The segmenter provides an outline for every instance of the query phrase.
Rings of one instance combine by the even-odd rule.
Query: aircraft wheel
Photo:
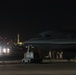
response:
[[[25,61],[23,60],[24,65],[25,63]]]
[[[28,60],[28,64],[31,64],[31,60]]]

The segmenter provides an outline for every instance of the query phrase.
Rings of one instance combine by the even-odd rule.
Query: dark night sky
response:
[[[25,1],[19,0],[8,0],[4,1],[2,0],[0,3],[0,35],[10,37],[8,38],[15,39],[18,33],[19,33],[22,41],[26,41],[26,40],[31,38],[40,33],[44,31],[51,30],[76,30],[76,5],[75,7],[76,3],[74,2],[71,1],[73,0],[62,0],[64,1],[60,0],[59,1],[57,0],[39,0],[41,1],[37,0],[23,0]]]

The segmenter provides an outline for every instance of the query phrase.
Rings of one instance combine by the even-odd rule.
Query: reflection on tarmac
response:
[[[76,63],[53,63],[49,64],[0,64],[0,74],[3,75],[76,75]]]

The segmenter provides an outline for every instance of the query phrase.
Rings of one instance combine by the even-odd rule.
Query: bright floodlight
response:
[[[6,48],[4,48],[3,51],[3,53],[6,53]]]
[[[10,51],[9,47],[8,49],[7,47],[7,53],[11,52]]]

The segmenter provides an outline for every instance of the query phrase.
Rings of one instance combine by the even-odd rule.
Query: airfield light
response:
[[[8,49],[7,47],[7,53],[11,52],[10,51],[9,47]]]
[[[3,53],[6,53],[6,48],[3,48]]]

